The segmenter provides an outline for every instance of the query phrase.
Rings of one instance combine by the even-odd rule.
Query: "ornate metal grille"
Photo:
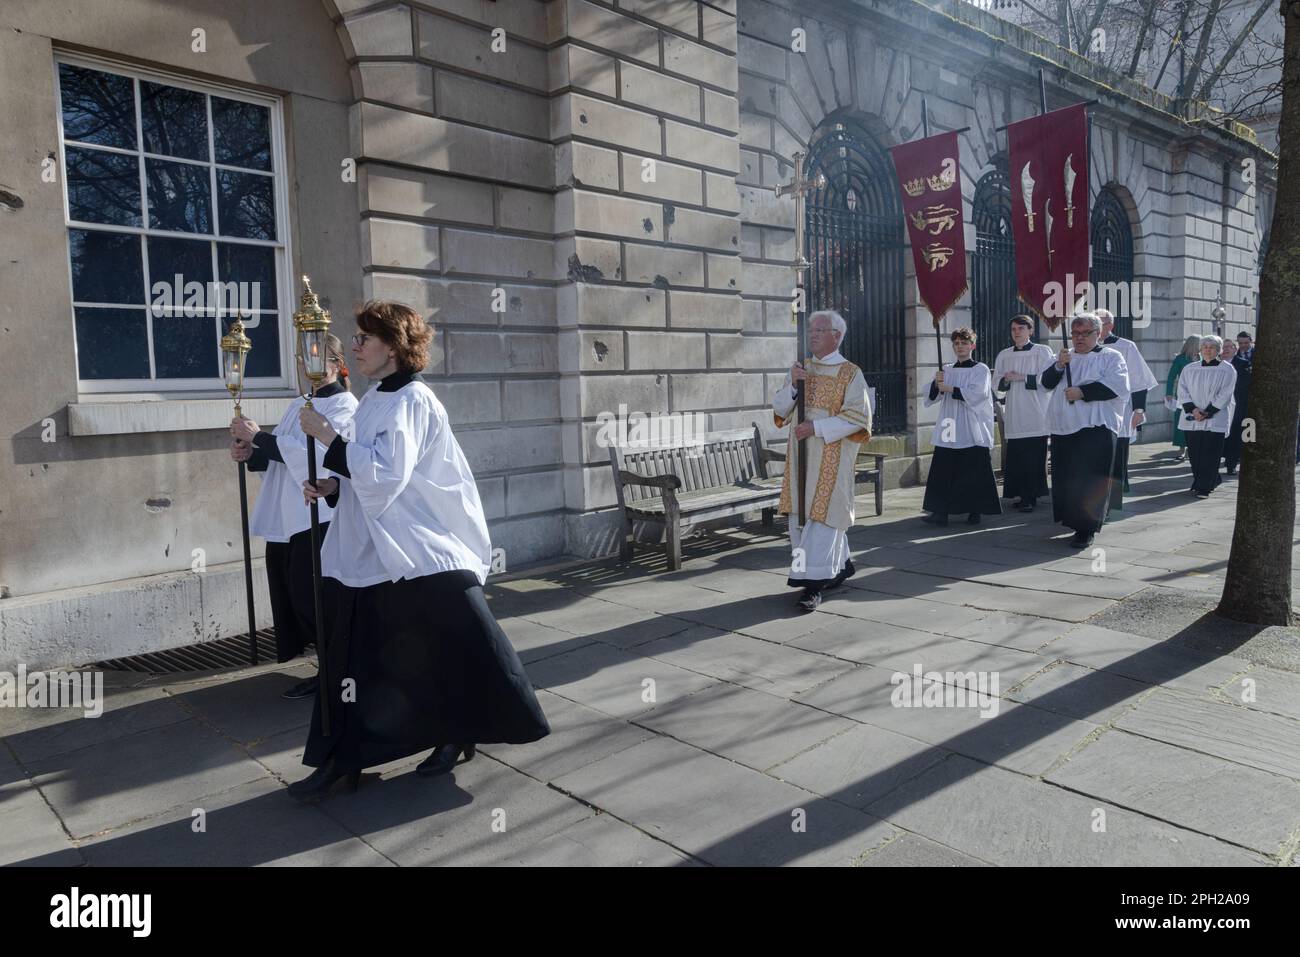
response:
[[[805,208],[806,257],[812,262],[805,279],[809,310],[834,309],[844,317],[849,328],[841,351],[862,370],[869,386],[876,389],[874,428],[878,433],[901,432],[907,429],[907,373],[904,290],[904,226],[893,168],[887,155],[870,134],[852,121],[843,119],[823,125],[815,134],[805,163],[808,176],[825,173],[827,184],[822,190],[809,193]]]
[[[1091,214],[1090,228],[1092,255],[1089,277],[1095,291],[1104,283],[1131,284],[1134,278],[1134,247],[1131,227],[1127,213],[1117,195],[1111,189],[1103,189],[1098,196]],[[1116,316],[1115,333],[1124,338],[1132,338],[1132,318],[1129,297],[1126,293],[1111,305],[1100,301],[1097,305],[1109,305]]]
[[[973,202],[972,216],[976,231],[976,246],[971,258],[972,302],[972,323],[978,339],[976,356],[991,366],[998,352],[1010,345],[1009,322],[1016,314],[1034,315],[1018,294],[1009,179],[1002,164],[997,164],[977,181]],[[1043,341],[1044,328],[1040,322],[1035,324],[1034,341]]]

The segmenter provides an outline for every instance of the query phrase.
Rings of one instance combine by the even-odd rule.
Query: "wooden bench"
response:
[[[682,525],[761,510],[763,525],[771,526],[780,497],[782,475],[768,476],[767,463],[785,461],[785,454],[765,447],[758,424],[751,429],[709,433],[693,444],[610,446],[610,457],[622,522],[620,560],[632,559],[634,521],[664,527],[670,570],[681,568]],[[884,455],[876,455],[876,468],[857,471],[856,479],[875,482],[877,516],[883,511],[881,476]]]

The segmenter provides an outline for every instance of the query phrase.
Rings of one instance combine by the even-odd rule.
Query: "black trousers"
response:
[[[1051,443],[1052,465],[1052,496],[1054,520],[1083,534],[1093,534],[1101,529],[1108,512],[1116,438],[1115,433],[1103,426],[1095,426],[1066,435],[1053,434]]]
[[[1223,433],[1206,430],[1187,431],[1189,457],[1193,475],[1192,490],[1199,494],[1210,494],[1222,481],[1219,471],[1219,462],[1223,455],[1225,437]]]
[[[1048,436],[1008,439],[1006,446],[1006,461],[1003,466],[1004,480],[1003,499],[1021,498],[1025,504],[1032,504],[1035,500],[1048,494],[1048,485],[1046,467],[1048,444]]]
[[[287,543],[266,542],[265,561],[277,650],[277,661],[283,663],[301,655],[307,645],[315,643],[315,609],[312,579],[311,532],[307,529],[294,535]],[[329,526],[328,522],[319,525],[319,541],[322,545]]]
[[[1243,421],[1247,414],[1244,403],[1239,403],[1235,411],[1230,430],[1224,442],[1223,449],[1223,459],[1225,467],[1229,470],[1236,470],[1240,462],[1243,446],[1242,438],[1243,426]]]

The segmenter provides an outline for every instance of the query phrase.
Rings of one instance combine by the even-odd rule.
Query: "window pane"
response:
[[[150,159],[145,159],[145,167],[149,205],[149,223],[151,228],[191,232],[211,233],[209,167]]]
[[[61,63],[59,68],[64,134],[66,139],[133,150],[137,148],[133,83],[131,78]]]
[[[217,170],[219,215],[222,235],[256,239],[272,240],[276,239],[274,204],[273,178],[269,176]]]
[[[254,104],[212,96],[215,159],[218,163],[268,171],[272,169],[270,146],[270,112],[268,108]]]
[[[216,319],[212,316],[193,316],[167,314],[153,318],[153,334],[155,369],[158,378],[209,378],[221,376]]]
[[[225,243],[218,243],[218,262],[219,278],[223,283],[234,282],[241,284],[241,294],[246,295],[243,311],[266,309],[275,310],[278,305],[278,296],[275,260],[276,254],[274,248]]]
[[[135,156],[69,147],[67,151],[69,214],[76,221],[132,226],[141,226],[141,211],[138,164]]]
[[[146,379],[150,377],[146,315],[143,309],[109,309],[78,307],[75,311],[79,374],[82,379]]]
[[[277,314],[260,314],[243,318],[245,332],[252,344],[246,363],[247,374],[251,377],[278,377],[280,373],[280,345]],[[228,330],[233,319],[222,321],[223,332]]]
[[[144,285],[141,252],[141,240],[138,235],[113,232],[71,229],[69,235],[73,296],[75,301],[114,303],[144,303]]]
[[[207,107],[203,93],[157,84],[141,80],[141,117],[144,148],[147,152],[198,160],[208,161]]]
[[[210,315],[216,304],[210,300],[210,284],[212,280],[211,241],[149,237],[148,242],[150,285],[150,303],[162,308],[176,309],[191,314],[200,311]],[[186,288],[189,283],[198,283],[198,287]]]

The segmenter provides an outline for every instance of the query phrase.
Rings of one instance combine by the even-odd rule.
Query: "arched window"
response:
[[[894,172],[887,153],[865,129],[847,118],[826,122],[813,135],[806,163],[807,175],[826,174],[826,187],[809,194],[805,209],[806,258],[812,263],[805,278],[809,311],[826,308],[838,310],[849,326],[841,351],[862,369],[868,385],[876,389],[875,432],[883,433],[907,430],[907,376],[904,293],[904,224]]]
[[[1089,278],[1097,295],[1095,305],[1109,307],[1116,316],[1115,334],[1125,338],[1132,338],[1132,321],[1130,297],[1131,285],[1134,279],[1134,244],[1129,217],[1118,195],[1111,188],[1102,188],[1092,210],[1090,223],[1092,256]],[[1110,289],[1116,289],[1118,293],[1112,296],[1107,294]]]
[[[971,258],[972,302],[972,324],[978,338],[977,356],[991,366],[998,352],[1010,344],[1009,322],[1016,314],[1034,315],[1018,295],[1014,241],[1011,216],[1011,191],[1003,157],[977,181],[972,207],[972,217],[976,232],[976,246]],[[1042,341],[1043,330],[1040,323],[1036,323],[1034,340]]]

